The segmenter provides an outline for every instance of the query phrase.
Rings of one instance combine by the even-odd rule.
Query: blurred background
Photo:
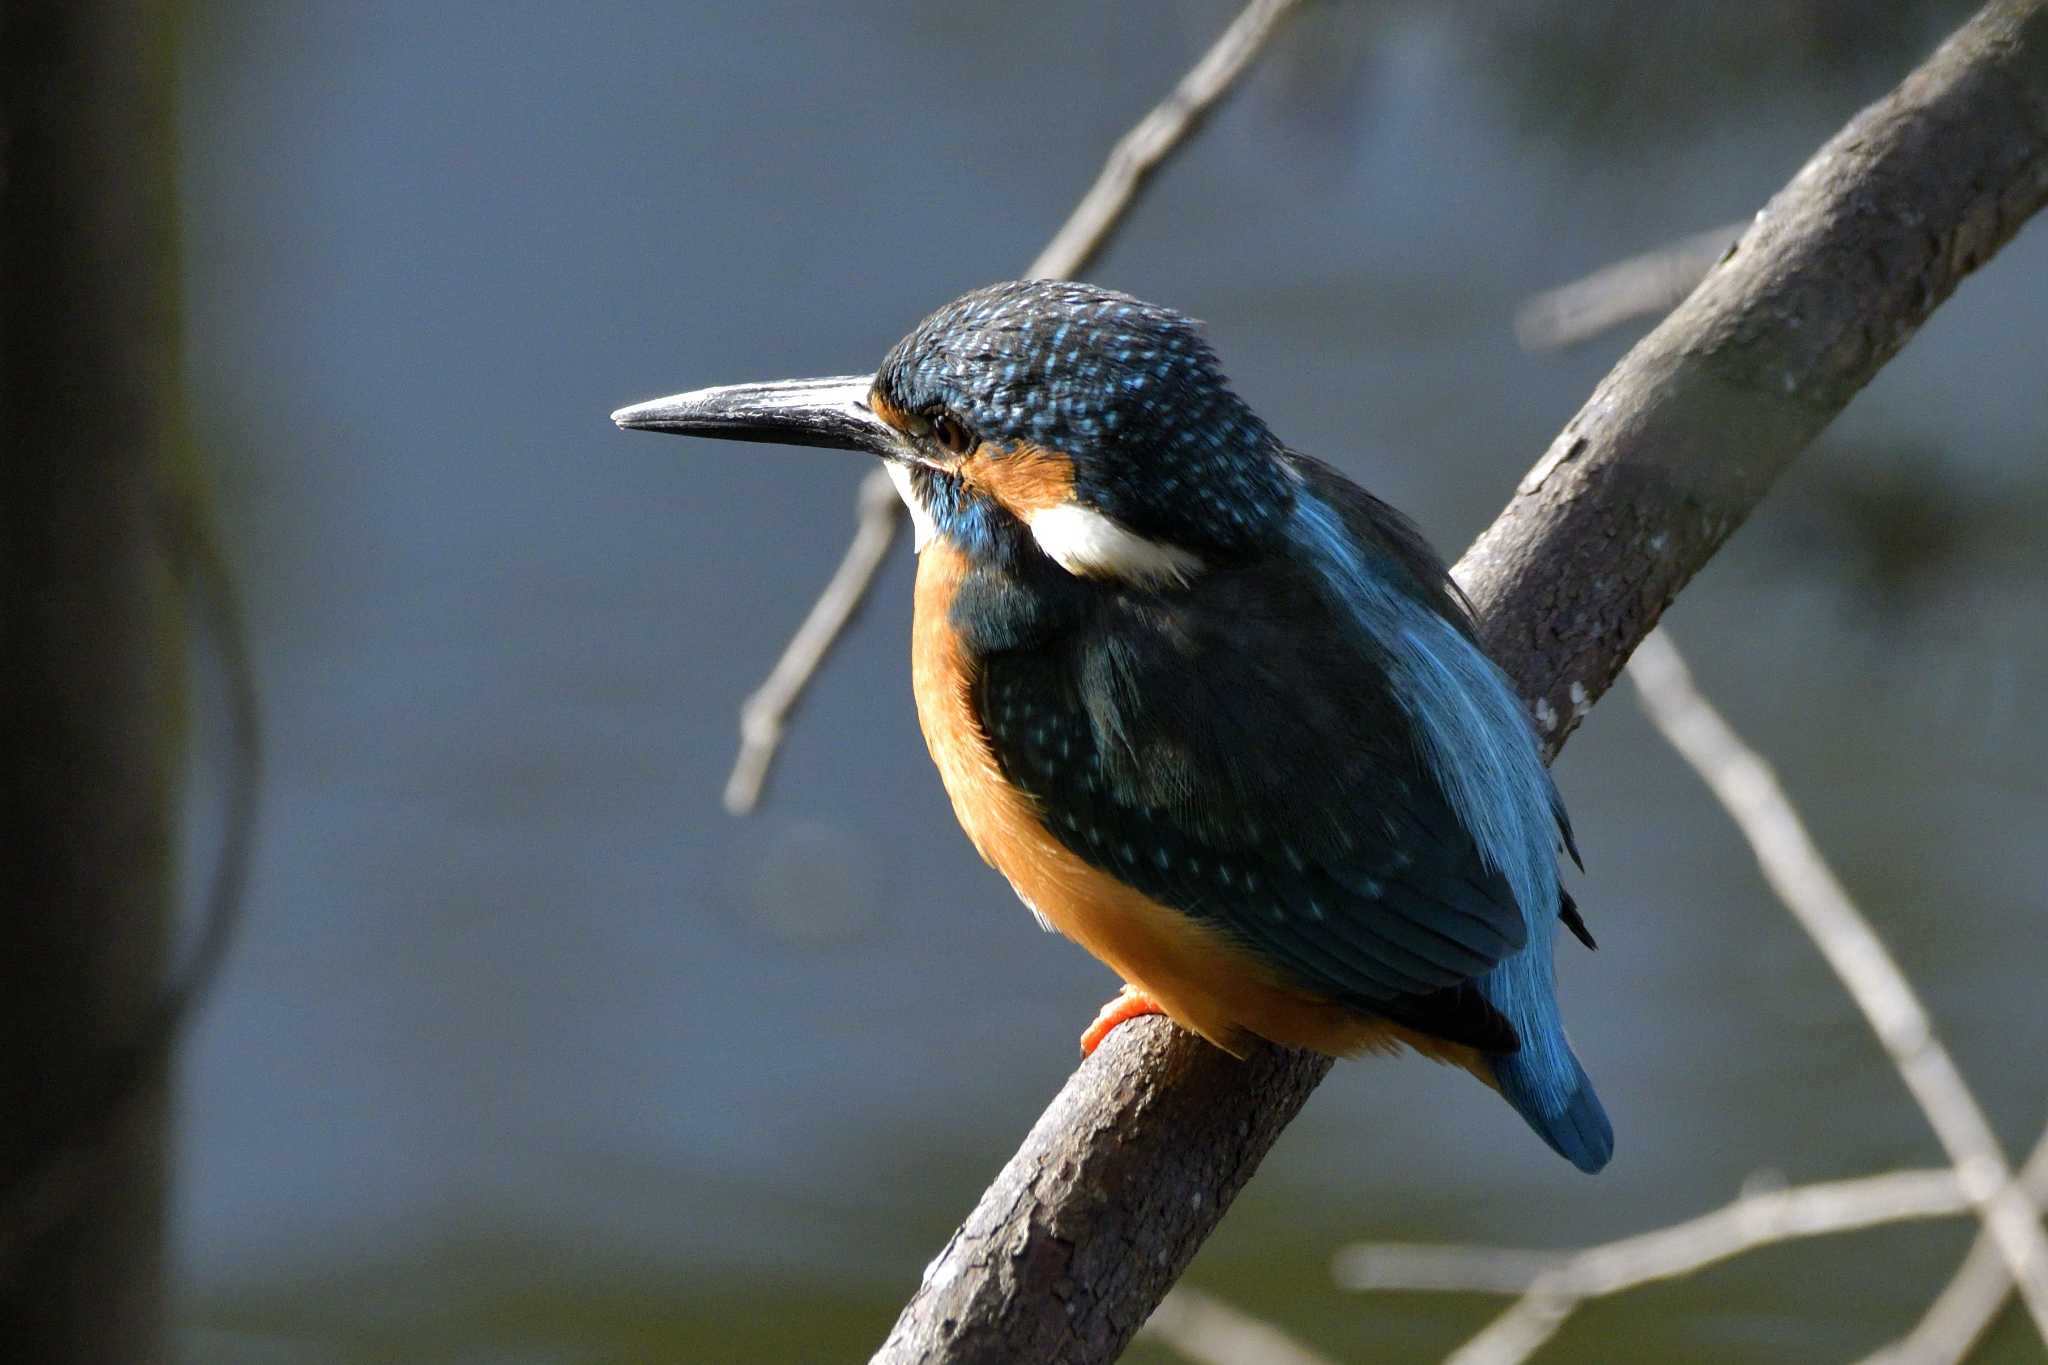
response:
[[[767,1361],[865,1358],[933,1255],[1073,1066],[1075,1035],[1117,983],[1081,950],[1044,934],[959,835],[917,733],[907,684],[908,545],[798,719],[761,813],[737,822],[719,806],[737,712],[838,558],[863,464],[853,456],[626,436],[605,419],[619,404],[705,383],[866,370],[923,313],[967,288],[1020,272],[1092,179],[1109,145],[1171,86],[1235,12],[1225,0],[716,5],[211,1],[189,5],[180,108],[189,402],[248,609],[266,717],[268,774],[246,934],[181,1058],[175,1252],[183,1349],[209,1363]],[[1917,0],[1431,5],[1313,5],[1152,188],[1092,278],[1201,316],[1239,389],[1279,433],[1402,506],[1455,558],[1634,335],[1536,356],[1515,343],[1517,302],[1609,262],[1750,214],[1856,109],[1885,92],[1973,7]],[[2048,1114],[2042,903],[2048,892],[2048,535],[2048,234],[2036,224],[1968,284],[1812,450],[1667,618],[1712,695],[1775,762],[1843,876],[1899,953],[2010,1148],[2023,1152]],[[1596,1181],[1575,1174],[1470,1078],[1412,1060],[1342,1066],[1288,1133],[1188,1277],[1342,1359],[1435,1360],[1496,1308],[1480,1298],[1340,1294],[1328,1257],[1354,1237],[1576,1245],[1706,1210],[1761,1170],[1806,1180],[1941,1162],[1941,1153],[1844,993],[1764,887],[1733,829],[1620,689],[1594,711],[1558,765],[1590,871],[1572,885],[1603,948],[1560,955],[1573,1038],[1614,1113],[1619,1155]],[[1961,1219],[1785,1247],[1584,1311],[1551,1359],[1791,1362],[1850,1358],[1905,1330],[1969,1244]],[[2011,1316],[1983,1358],[2039,1359]],[[201,815],[186,834],[196,882],[215,834]]]

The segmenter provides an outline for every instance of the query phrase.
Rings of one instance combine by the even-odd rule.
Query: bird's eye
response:
[[[975,445],[974,438],[965,425],[952,415],[941,413],[933,419],[931,429],[932,439],[943,449],[956,456],[965,456]]]

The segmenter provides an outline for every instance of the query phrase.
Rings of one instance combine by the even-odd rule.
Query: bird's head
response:
[[[1071,282],[1035,280],[998,284],[971,292],[933,312],[891,349],[874,375],[711,388],[645,403],[612,414],[621,427],[863,450],[881,457],[919,523],[920,537],[943,536],[969,555],[1019,553],[1029,544],[1072,574],[1160,586],[1193,578],[1210,559],[1244,552],[1271,535],[1292,504],[1292,484],[1278,461],[1279,444],[1230,388],[1195,323],[1178,313],[1110,291]]]

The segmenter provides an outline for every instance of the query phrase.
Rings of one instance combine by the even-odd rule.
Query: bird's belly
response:
[[[947,617],[964,565],[961,554],[939,538],[920,554],[913,635],[913,683],[920,725],[960,824],[984,859],[1001,872],[1041,920],[1084,947],[1158,1002],[1170,1017],[1227,1050],[1243,1055],[1252,1035],[1340,1056],[1412,1041],[1405,1030],[1304,991],[1206,925],[1133,889],[1075,854],[1047,830],[1032,799],[1004,778],[972,703],[972,668]]]

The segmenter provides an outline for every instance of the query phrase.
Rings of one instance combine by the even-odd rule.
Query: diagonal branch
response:
[[[1768,764],[1744,742],[1696,688],[1678,650],[1662,631],[1642,641],[1629,667],[1644,709],[1660,733],[1701,777],[1739,828],[1776,896],[1806,931],[1857,1004],[1943,1145],[1963,1190],[1998,1247],[2044,1342],[2048,1342],[2048,1236],[2041,1227],[2041,1209],[2017,1180],[1988,1119],[1932,1025],[1931,1018],[1887,948],[1829,868]]]
[[[1829,1235],[1900,1222],[1978,1212],[1954,1168],[1936,1168],[1754,1191],[1706,1214],[1582,1250],[1555,1251],[1497,1247],[1372,1242],[1341,1247],[1332,1261],[1332,1277],[1341,1288],[1356,1291],[1485,1293],[1518,1296],[1520,1300],[1447,1358],[1450,1365],[1516,1365],[1549,1341],[1582,1302],[1699,1271],[1755,1249],[1794,1239]],[[1862,1365],[1958,1365],[2010,1293],[2013,1284],[2002,1253],[1988,1234],[1981,1234],[1964,1267],[1911,1337],[1867,1359]],[[2048,1202],[2048,1132],[2044,1132],[2019,1177],[2030,1199]],[[1177,1288],[1166,1300],[1169,1305],[1186,1290]]]
[[[2013,1284],[2004,1253],[1990,1231],[1981,1230],[1957,1273],[1908,1335],[1866,1359],[1862,1365],[1954,1365],[1964,1360],[2011,1295]],[[2042,1133],[2019,1176],[2038,1201],[2048,1206],[2048,1132]]]
[[[1202,125],[1210,111],[1231,90],[1287,18],[1299,7],[1300,0],[1252,0],[1171,93],[1116,143],[1098,177],[1058,232],[1025,272],[1026,278],[1067,278],[1079,274],[1102,251],[1154,171]]]
[[[1993,0],[1892,93],[1857,116],[1781,190],[1701,287],[1630,352],[1593,394],[1456,569],[1478,609],[1488,646],[1517,683],[1554,753],[1670,602],[1755,506],[1776,477],[1952,292],[2048,199],[2048,0]],[[1122,1027],[1075,1073],[936,1259],[875,1359],[882,1361],[1108,1360],[1117,1354],[1177,1277],[1331,1062],[1268,1046],[1240,1063],[1155,1019]]]
[[[1231,90],[1302,0],[1252,0],[1168,96],[1118,141],[1094,184],[1026,272],[1027,277],[1071,278],[1086,268],[1107,245],[1154,171],[1198,130],[1213,109]],[[860,492],[858,530],[841,563],[766,680],[742,705],[740,749],[724,793],[725,806],[734,814],[746,814],[756,806],[785,733],[787,721],[837,641],[863,605],[902,519],[901,506],[885,473],[877,467],[864,478]]]
[[[1752,1195],[1705,1216],[1569,1255],[1455,1247],[1361,1246],[1340,1253],[1336,1276],[1351,1288],[1484,1289],[1522,1297],[1449,1358],[1453,1365],[1519,1365],[1552,1338],[1582,1301],[1699,1269],[1770,1242],[1971,1210],[1984,1221],[1991,1268],[1970,1273],[1966,1310],[1961,1288],[1944,1295],[1958,1307],[1929,1313],[1930,1339],[1966,1349],[2016,1280],[2045,1338],[2037,1306],[2048,1296],[2048,1248],[2034,1185],[2048,1181],[2047,1135],[2024,1174],[2015,1178],[1987,1121],[1902,971],[1834,876],[1766,762],[1745,744],[1698,689],[1668,633],[1658,630],[1638,646],[1628,670],[1653,725],[1707,784],[1747,840],[1773,891],[1815,942],[1867,1019],[1951,1157],[1950,1170],[1906,1172]]]
[[[836,642],[863,606],[902,522],[902,505],[886,472],[879,465],[864,477],[857,493],[857,529],[835,571],[767,678],[742,704],[740,723],[741,745],[723,793],[723,803],[731,814],[744,815],[755,808],[785,734],[788,718]]]
[[[1740,222],[1705,231],[1603,267],[1590,275],[1528,298],[1515,311],[1515,333],[1526,351],[1555,350],[1577,345],[1631,321],[1661,315],[1687,297],[1749,225]]]
[[[1252,1316],[1215,1297],[1184,1286],[1172,1290],[1144,1326],[1144,1335],[1168,1347],[1193,1365],[1332,1365],[1331,1361],[1272,1324]]]

